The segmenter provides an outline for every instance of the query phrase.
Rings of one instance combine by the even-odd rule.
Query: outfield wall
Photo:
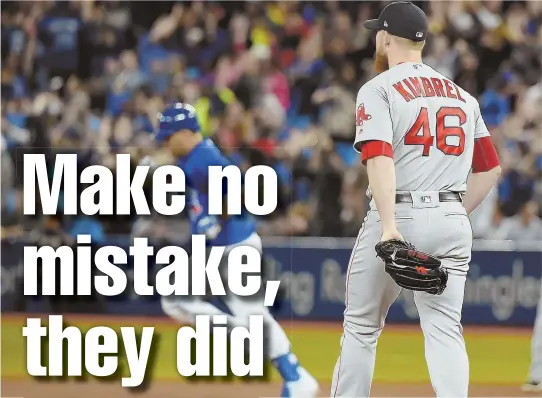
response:
[[[270,238],[265,241],[265,266],[268,279],[281,279],[283,290],[282,298],[274,310],[276,317],[283,319],[297,319],[323,321],[341,321],[344,308],[344,291],[346,270],[353,241],[349,239],[321,238],[300,239]],[[481,325],[532,325],[540,293],[542,269],[542,252],[539,245],[525,243],[519,245],[508,242],[475,242],[471,267],[467,283],[463,318],[464,324]],[[17,281],[22,277],[23,251],[24,242],[2,242],[1,258],[2,262],[2,311],[11,311],[14,297],[19,293]],[[130,315],[162,315],[158,297],[141,298],[129,291],[124,296],[108,299],[106,309],[108,313]],[[390,310],[387,322],[415,322],[418,316],[410,292],[404,292]],[[33,300],[27,310],[34,312],[47,311],[47,304],[40,300]],[[150,276],[151,282],[158,267],[150,260]],[[132,278],[132,273],[128,271],[128,277]]]

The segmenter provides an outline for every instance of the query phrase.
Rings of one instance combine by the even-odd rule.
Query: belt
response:
[[[457,192],[446,191],[444,192],[439,192],[439,202],[462,202],[462,195]],[[396,203],[412,203],[412,196],[408,193],[400,193],[396,195]]]

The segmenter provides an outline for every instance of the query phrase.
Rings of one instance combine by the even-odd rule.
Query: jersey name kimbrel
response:
[[[467,178],[471,169],[475,139],[490,135],[481,116],[479,105],[476,99],[445,77],[427,65],[409,62],[400,64],[377,76],[362,86],[357,95],[356,112],[356,136],[354,146],[359,152],[362,143],[375,140],[387,142],[392,146],[396,172],[396,191],[465,191]]]

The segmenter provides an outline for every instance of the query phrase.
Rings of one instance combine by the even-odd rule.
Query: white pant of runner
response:
[[[233,316],[228,315],[228,322],[231,327],[241,326],[245,327],[249,326],[248,320],[250,315],[263,315],[266,328],[268,344],[268,350],[267,354],[269,358],[273,359],[289,353],[291,346],[290,342],[286,334],[282,328],[269,312],[263,303],[263,297],[259,300],[252,298],[243,298],[229,293],[223,300],[231,312]],[[199,297],[179,297],[171,296],[162,298],[162,308],[167,315],[181,323],[194,324],[196,315],[226,315],[221,310],[211,303]],[[262,252],[262,241],[258,234],[254,233],[249,237],[240,243],[226,247],[223,257],[223,261],[227,261],[228,253],[234,248],[238,246],[252,246]],[[222,270],[228,265],[224,264],[220,266]]]

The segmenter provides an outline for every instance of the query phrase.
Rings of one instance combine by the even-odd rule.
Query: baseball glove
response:
[[[436,295],[442,294],[447,285],[448,277],[447,271],[441,267],[441,261],[434,256],[418,251],[412,244],[399,240],[394,239],[386,241],[380,242],[375,246],[376,253],[384,262],[386,271],[399,286],[415,291],[421,291]]]

